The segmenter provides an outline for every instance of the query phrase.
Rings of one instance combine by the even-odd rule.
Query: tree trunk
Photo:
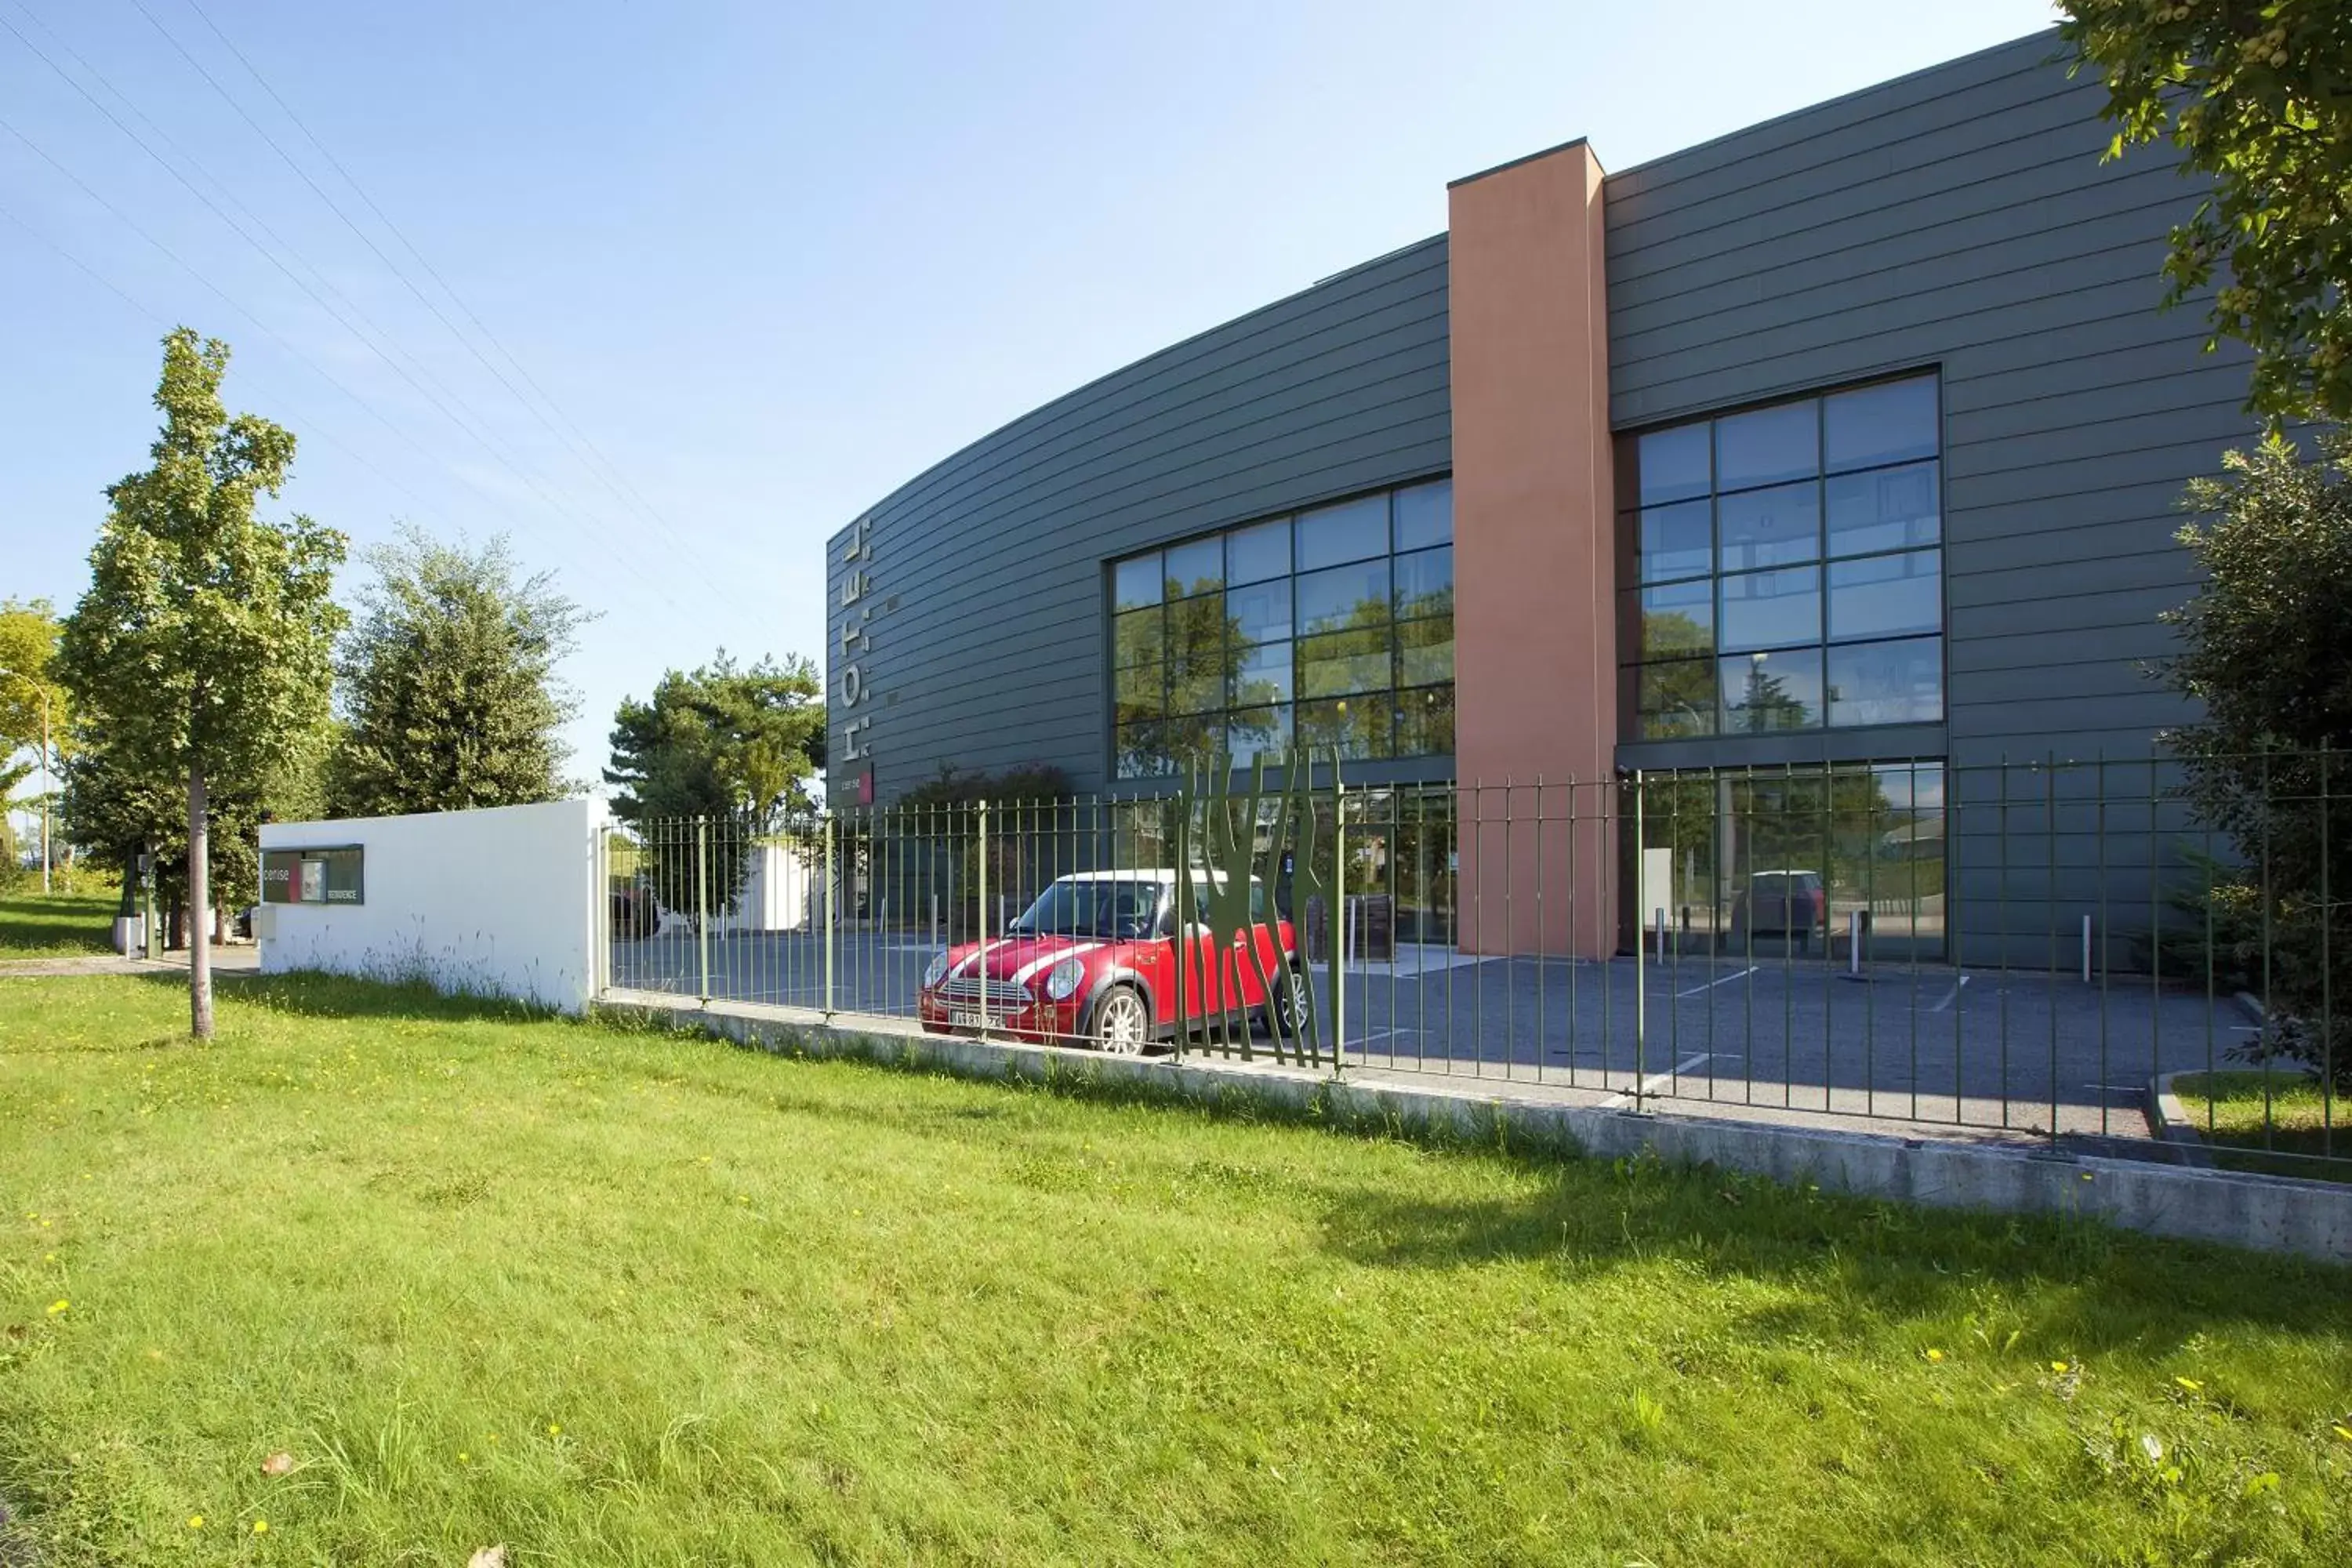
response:
[[[210,969],[211,944],[208,916],[208,836],[205,774],[200,763],[191,763],[188,785],[188,933],[190,956],[192,1033],[198,1039],[209,1039],[214,1034],[213,1002]]]

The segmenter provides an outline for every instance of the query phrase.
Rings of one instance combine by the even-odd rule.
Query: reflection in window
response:
[[[1321,701],[1301,701],[1297,708],[1297,738],[1301,745],[1338,749],[1342,759],[1367,760],[1392,755],[1391,728],[1392,700],[1389,694],[1381,693]]]
[[[1825,468],[1832,473],[1937,456],[1940,449],[1937,381],[1930,376],[1883,384],[1830,396],[1823,400],[1823,456]]]
[[[1291,644],[1286,641],[1236,648],[1229,701],[1235,708],[1287,701],[1292,695],[1293,655]]]
[[[1818,403],[1809,400],[1720,418],[1715,422],[1717,491],[1725,492],[1815,476],[1819,471]]]
[[[1228,589],[1225,604],[1236,640],[1253,643],[1287,638],[1293,634],[1292,581],[1286,574],[1276,581]]]
[[[1707,574],[1713,568],[1714,553],[1711,502],[1701,500],[1644,510],[1640,514],[1638,552],[1642,582],[1658,582]]]
[[[1705,579],[1640,589],[1635,615],[1638,622],[1638,652],[1643,659],[1685,658],[1712,652],[1715,647],[1714,623],[1714,583]]]
[[[1642,848],[1668,852],[1658,857],[1670,882],[1654,890],[1688,940],[1746,963],[1781,955],[1801,943],[1818,950],[1829,933],[1848,931],[1856,914],[1868,911],[1869,955],[1874,960],[1937,959],[1946,949],[1945,766],[1938,760],[1734,772],[1649,772],[1643,780]],[[1821,899],[1816,918],[1794,931],[1785,917],[1796,890]]]
[[[1633,554],[1622,580],[1622,653],[1633,668],[1628,732],[1634,739],[1841,725],[1935,722],[1944,715],[1938,634],[1943,626],[1938,390],[1936,376],[1922,374],[1629,437],[1620,444],[1620,460],[1633,468],[1627,497],[1641,509],[1623,521]],[[1899,680],[1889,663],[1897,646],[1909,647]],[[1823,685],[1830,669],[1849,676],[1835,694]],[[1874,651],[1843,656],[1839,650],[1863,644]]]
[[[1451,480],[1437,479],[1266,521],[1110,563],[1113,765],[1118,778],[1164,777],[1224,754],[1240,763],[1302,744],[1338,746],[1350,759],[1443,754],[1452,750],[1454,655]],[[1700,572],[1711,557],[1711,534],[1702,524]]]
[[[1721,569],[1727,572],[1810,562],[1821,554],[1821,516],[1819,486],[1810,482],[1726,496],[1718,502],[1717,526]]]
[[[1828,650],[1828,722],[1839,727],[1935,721],[1943,715],[1942,638],[1934,637],[1881,643],[1836,646]]]
[[[1160,604],[1162,596],[1161,557],[1158,552],[1120,563],[1114,568],[1114,609],[1122,610]]]
[[[1209,540],[1172,548],[1165,552],[1166,595],[1171,598],[1211,592],[1223,585],[1223,554],[1220,541]]]
[[[1453,542],[1453,499],[1451,479],[1405,488],[1394,492],[1394,548],[1402,553]]]
[[[1277,578],[1286,578],[1291,574],[1291,523],[1286,517],[1236,531],[1226,536],[1226,582],[1230,584],[1254,584]]]
[[[1836,562],[1828,567],[1829,636],[1837,641],[1939,631],[1942,624],[1941,552],[1929,550]]]
[[[1397,626],[1398,658],[1397,683],[1401,686],[1421,686],[1441,682],[1451,683],[1454,678],[1454,627],[1451,616],[1403,622]]]
[[[1864,473],[1833,476],[1825,484],[1825,509],[1829,553],[1836,557],[1933,545],[1939,542],[1938,464],[1929,462]]]
[[[1812,728],[1822,723],[1822,652],[1816,647],[1726,657],[1719,662],[1726,732],[1757,732]]]
[[[1643,507],[1708,495],[1711,489],[1710,426],[1701,422],[1640,437],[1638,445],[1639,503]]]
[[[1717,730],[1717,661],[1711,658],[1649,663],[1639,668],[1637,688],[1637,707],[1641,719],[1640,732],[1649,737],[1675,738],[1709,735]]]
[[[1302,573],[1329,565],[1385,555],[1391,549],[1387,496],[1379,494],[1299,514],[1296,532],[1296,568]]]
[[[1399,556],[1394,564],[1395,615],[1402,619],[1452,613],[1453,605],[1454,564],[1451,546]]]
[[[1297,580],[1297,604],[1300,629],[1310,632],[1385,623],[1390,617],[1390,561],[1384,559],[1303,575]]]
[[[1403,690],[1397,694],[1395,715],[1398,755],[1449,754],[1454,751],[1454,689],[1449,681],[1446,685]]]
[[[1718,628],[1718,649],[1729,652],[1801,642],[1820,642],[1822,633],[1818,569],[1803,568],[1733,575],[1721,579],[1721,619]]]
[[[1291,708],[1285,705],[1236,710],[1228,716],[1227,740],[1233,763],[1245,768],[1262,752],[1280,754],[1288,751],[1291,745]]]

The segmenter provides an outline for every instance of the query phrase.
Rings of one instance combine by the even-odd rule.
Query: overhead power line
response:
[[[120,300],[136,314],[166,331],[176,324],[169,314],[140,301],[113,280],[1,202],[0,215],[92,281]],[[289,421],[305,426],[302,435],[313,437],[353,460],[393,489],[408,498],[426,515],[446,521],[436,509],[402,482],[383,470],[358,449],[342,441],[315,421],[295,414]],[[285,402],[291,408],[291,398]]]
[[[698,555],[673,525],[638,492],[624,473],[568,416],[374,200],[196,0],[186,0],[188,6],[278,109],[474,327],[538,396],[527,396],[373,239],[228,92],[140,0],[131,0],[147,20],[361,241],[493,378],[623,504],[659,529],[712,589],[724,592],[703,570]],[[543,403],[567,428],[561,428],[540,405]]]
[[[87,197],[221,300],[229,309],[286,353],[335,389],[432,465],[442,460],[385,416],[380,409],[283,337],[252,311],[6,119],[0,117],[0,127],[66,179]],[[504,512],[505,505],[461,471],[451,469],[452,476],[494,509]]]
[[[392,336],[324,278],[323,274],[257,217],[247,216],[342,302],[342,308],[323,296],[268,245],[223,209],[173,164],[22,32],[0,16],[0,28],[5,28],[218,218],[387,366],[442,417],[554,513],[587,531],[615,554],[629,554],[625,542],[607,532],[593,514],[555,494],[495,438],[492,423],[461,396],[433,377],[421,362],[402,353]],[[226,184],[204,167],[203,163],[131,106],[133,112],[205,179],[226,191]],[[76,62],[110,93],[129,105],[129,99],[76,53]],[[44,26],[40,29],[69,55],[74,53]],[[241,213],[247,210],[229,196]]]

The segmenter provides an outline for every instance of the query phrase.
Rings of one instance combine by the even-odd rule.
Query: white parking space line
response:
[[[1751,965],[1734,973],[1688,990],[1677,993],[1677,999],[1692,997],[1757,973],[1758,966]]]
[[[1951,990],[1931,1008],[1930,1012],[1939,1013],[1948,1010],[1956,1003],[1963,988],[1969,984],[1971,977],[1964,973],[1958,977]]]
[[[1654,1094],[1675,1079],[1691,1072],[1698,1066],[1710,1059],[1713,1053],[1699,1052],[1676,1064],[1669,1071],[1653,1074],[1643,1079],[1636,1090],[1620,1094],[1601,1102],[1600,1109],[1614,1109],[1631,1103],[1636,1095],[1646,1096]]]

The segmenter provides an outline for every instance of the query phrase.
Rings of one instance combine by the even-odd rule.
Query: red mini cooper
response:
[[[1218,1020],[1276,1024],[1286,1034],[1296,1031],[1306,1004],[1306,981],[1290,921],[1268,915],[1264,887],[1252,879],[1250,929],[1218,944],[1198,922],[1183,944],[1191,958],[1179,987],[1174,871],[1118,870],[1075,874],[1056,880],[998,937],[942,951],[929,964],[919,994],[918,1017],[931,1033],[985,1030],[1034,1042],[1084,1044],[1122,1054],[1139,1054],[1150,1043]],[[1194,895],[1205,905],[1211,883],[1196,872]]]

